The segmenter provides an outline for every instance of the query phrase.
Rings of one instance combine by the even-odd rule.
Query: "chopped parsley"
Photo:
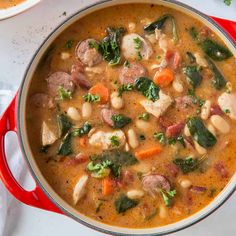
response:
[[[229,114],[231,112],[229,111],[231,110],[227,109],[222,110],[225,112],[223,113]]]
[[[114,135],[115,136],[113,136],[110,138],[112,147],[119,147],[120,143],[118,137]]]
[[[192,157],[188,157],[184,159],[181,158],[177,158],[172,162],[176,165],[181,169],[184,174],[186,174],[190,172],[192,172],[199,168],[199,166],[203,159],[193,159]]]
[[[175,189],[174,189],[170,191],[166,191],[162,189],[161,192],[165,205],[168,207],[171,205],[171,200],[176,194],[177,193]]]
[[[142,56],[140,50],[137,54],[137,60],[140,61],[142,60]]]
[[[87,94],[83,96],[84,100],[85,101],[91,103],[97,102],[100,101],[100,96],[98,95],[94,95],[90,93]]]
[[[72,92],[68,90],[67,91],[64,87],[60,86],[58,90],[59,98],[59,99],[63,101],[67,99],[72,99]]]
[[[118,89],[118,96],[120,96],[121,97],[124,92],[127,91],[131,91],[135,88],[134,87],[132,84],[128,84],[126,85],[127,84],[122,84]]]
[[[161,143],[159,144],[165,145],[166,143],[166,138],[164,133],[162,132],[155,132],[153,136],[155,140],[159,141]]]
[[[124,63],[124,66],[128,68],[130,67],[130,63],[127,59]]]
[[[110,160],[104,160],[103,162],[95,164],[93,161],[89,162],[87,166],[87,169],[92,172],[91,176],[95,178],[102,178],[107,177],[110,173],[110,168],[109,168],[112,164]]]
[[[137,37],[133,39],[135,45],[135,49],[141,49],[142,45],[142,40],[138,37]]]
[[[114,128],[122,128],[128,124],[131,123],[132,119],[121,114],[117,114],[119,115],[114,115],[112,116],[112,120],[114,123]]]
[[[92,127],[90,123],[89,122],[85,122],[82,127],[74,129],[72,132],[72,136],[74,137],[78,136],[80,137],[86,134],[88,134]]]
[[[170,145],[174,145],[178,142],[182,144],[184,148],[185,146],[185,144],[183,136],[181,135],[177,137],[171,137],[167,138],[163,132],[155,132],[153,136],[156,141],[160,141],[158,142],[162,145],[166,145],[166,144]]]
[[[224,0],[224,3],[228,6],[230,6],[232,2],[232,0]]]
[[[64,48],[68,49],[71,49],[73,45],[74,41],[75,40],[69,40],[65,43]]]
[[[141,114],[138,116],[138,119],[145,120],[143,121],[148,121],[150,117],[149,114],[150,113],[145,112]]]

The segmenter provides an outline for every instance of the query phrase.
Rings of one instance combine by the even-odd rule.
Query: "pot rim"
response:
[[[73,214],[70,206],[65,207],[67,204],[51,187],[44,178],[40,171],[37,175],[35,169],[32,165],[30,159],[34,159],[28,153],[32,153],[24,147],[28,142],[23,142],[28,139],[25,130],[21,127],[24,120],[22,117],[22,113],[24,114],[25,103],[22,102],[22,98],[24,94],[25,83],[28,79],[30,83],[32,76],[29,80],[29,72],[35,61],[38,54],[42,51],[47,51],[49,47],[44,50],[43,49],[46,43],[55,35],[60,36],[61,32],[57,35],[56,33],[68,23],[69,25],[65,27],[62,31],[64,31],[72,24],[79,19],[74,20],[83,13],[87,15],[86,11],[91,10],[97,11],[96,7],[105,8],[111,6],[108,4],[117,5],[133,3],[148,3],[152,4],[165,5],[168,7],[177,8],[180,12],[182,6],[182,10],[185,14],[192,13],[194,17],[203,22],[204,21],[214,28],[215,33],[218,29],[218,34],[221,34],[221,38],[223,38],[224,42],[228,41],[231,48],[233,48],[236,55],[236,45],[227,33],[215,22],[211,18],[199,11],[183,3],[173,0],[151,0],[147,2],[144,0],[127,0],[129,1],[121,0],[101,0],[79,10],[70,16],[55,28],[43,41],[32,57],[28,66],[25,72],[24,77],[19,90],[17,102],[16,116],[17,122],[18,137],[20,146],[29,169],[36,183],[53,203],[64,213],[71,218],[88,227],[103,233],[121,236],[131,236],[135,235],[140,236],[158,236],[176,232],[189,227],[199,222],[207,217],[219,208],[233,193],[236,189],[236,174],[232,177],[230,182],[225,187],[217,196],[216,198],[205,207],[196,213],[187,218],[186,218],[174,223],[154,228],[140,228],[136,229],[130,228],[126,228],[108,225],[92,219],[88,217],[82,218],[83,215],[77,212],[77,215]],[[58,196],[63,205],[56,200],[54,196]],[[155,231],[146,233],[149,229],[153,229]],[[203,210],[207,211],[197,216],[196,215],[202,212]],[[122,232],[126,229],[129,233]],[[184,221],[190,219],[188,223]],[[157,230],[163,228],[163,231]],[[56,40],[55,36],[52,41]],[[115,232],[114,228],[118,228]],[[37,61],[37,66],[40,61]],[[138,231],[136,233],[132,231]]]

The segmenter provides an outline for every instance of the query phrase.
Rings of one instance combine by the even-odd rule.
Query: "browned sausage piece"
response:
[[[130,84],[134,83],[135,80],[140,77],[145,76],[147,75],[147,71],[145,67],[141,64],[137,62],[132,62],[128,67],[126,66],[123,67],[120,72],[119,79],[122,84]]]
[[[110,126],[113,127],[114,125],[114,123],[112,119],[112,116],[116,114],[116,112],[112,110],[107,108],[103,108],[101,111],[101,115],[104,122]]]
[[[50,108],[50,109],[54,107],[54,105],[53,101],[47,94],[43,93],[35,93],[37,94],[33,94],[30,98],[30,103],[34,106],[38,108]]]
[[[179,123],[172,125],[168,127],[167,126],[166,132],[166,136],[169,137],[177,137],[181,132],[185,125],[185,122],[179,122]]]
[[[48,86],[49,94],[54,97],[58,95],[58,91],[59,87],[63,87],[66,90],[72,92],[74,91],[74,84],[71,77],[68,73],[59,71],[61,72],[56,72],[50,75],[46,80],[48,84]]]
[[[154,197],[156,193],[157,193],[161,190],[170,191],[171,188],[169,180],[164,176],[162,175],[154,174],[150,174],[152,175],[147,175],[143,178],[142,182],[143,190],[147,192]]]
[[[207,188],[206,187],[198,186],[192,186],[190,189],[191,192],[201,194],[205,193],[207,190]]]
[[[94,48],[91,48],[89,44],[92,41],[98,42],[94,39],[90,39],[92,38],[88,39],[87,39],[80,42],[78,44],[75,51],[76,55],[77,58],[84,64],[90,67],[91,67],[101,62],[102,61],[102,57],[100,53]]]
[[[77,63],[72,65],[71,71],[71,75],[72,81],[76,84],[74,85],[79,86],[84,89],[90,89],[92,86],[91,82],[87,79],[84,73],[84,67],[82,63],[80,62]]]

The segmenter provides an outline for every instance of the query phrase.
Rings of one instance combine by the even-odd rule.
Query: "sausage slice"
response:
[[[49,94],[54,97],[58,95],[58,91],[59,87],[63,87],[66,90],[72,92],[74,91],[74,84],[71,77],[68,73],[59,71],[52,74],[47,78],[46,79],[48,86]]]
[[[82,40],[84,41],[79,42],[75,50],[76,56],[82,63],[90,67],[94,66],[94,65],[98,64],[102,61],[102,57],[100,53],[94,48],[91,48],[90,46],[90,42],[98,42],[94,39],[90,38],[91,39]]]
[[[142,182],[143,190],[147,192],[154,197],[155,197],[155,194],[159,192],[161,190],[170,191],[171,188],[169,180],[164,176],[162,175],[154,174],[150,174],[152,175],[147,175],[143,178]]]
[[[147,75],[147,71],[145,67],[141,64],[137,62],[133,62],[127,67],[123,67],[120,72],[119,77],[120,82],[123,84],[130,84],[134,83],[136,79],[140,77],[145,76]]]
[[[116,114],[116,112],[112,110],[107,108],[103,108],[101,111],[102,120],[107,124],[112,127],[114,126],[114,123],[112,119],[112,116]]]

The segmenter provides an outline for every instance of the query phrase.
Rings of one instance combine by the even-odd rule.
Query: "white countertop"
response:
[[[0,22],[0,65],[1,70],[0,77],[0,87],[2,81],[7,81],[16,92],[23,77],[24,72],[32,56],[45,37],[52,31],[54,27],[64,20],[68,16],[81,8],[96,1],[93,0],[43,0],[39,5],[20,15]],[[10,223],[4,236],[50,236],[55,235],[59,236],[72,235],[82,235],[95,236],[103,235],[87,228],[72,220],[67,217],[27,206],[13,199],[11,208],[9,212],[9,217],[16,214],[18,220]],[[235,223],[236,215],[236,194],[234,194],[223,206],[205,220],[189,228],[177,233],[172,236],[197,236],[201,235],[208,236],[236,235],[236,227]],[[224,18],[231,19],[236,21],[236,1],[233,0],[232,6],[228,7],[223,4],[223,0],[180,0],[208,14]],[[28,175],[25,180],[25,185],[32,185],[32,179]],[[63,15],[63,12],[67,12],[66,16]]]

